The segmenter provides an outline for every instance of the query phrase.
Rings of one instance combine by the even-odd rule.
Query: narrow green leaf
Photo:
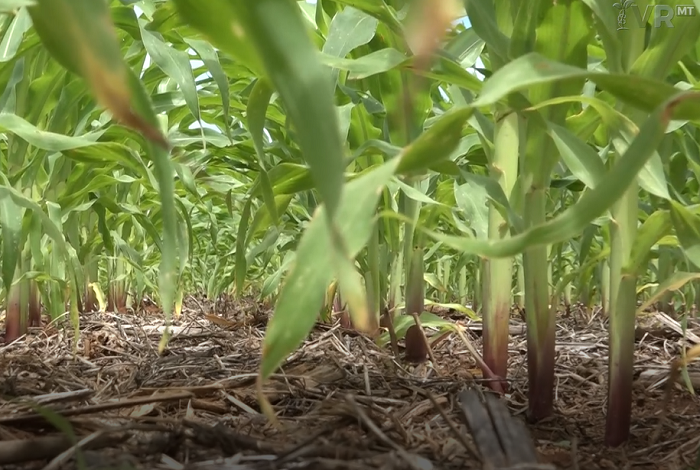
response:
[[[375,34],[378,22],[377,19],[357,9],[350,7],[346,7],[334,16],[329,27],[329,31],[325,42],[322,49],[322,52],[334,57],[344,57],[350,52],[356,48],[370,42]]]
[[[316,6],[314,16],[315,23],[320,32],[327,37],[329,24],[328,20],[328,16],[325,12],[323,6],[323,0],[316,0]]]
[[[283,287],[272,319],[268,325],[263,347],[263,361],[261,365],[262,378],[268,378],[288,355],[305,339],[313,326],[324,300],[325,292],[333,278],[335,269],[333,257],[328,255],[331,249],[331,239],[328,225],[324,221],[325,206],[316,211],[297,248],[294,266]],[[369,240],[374,222],[373,218],[381,190],[394,174],[399,160],[393,159],[349,183],[345,188],[341,204],[338,209],[338,231],[347,234],[347,251],[348,260],[354,258]]]
[[[700,15],[696,13],[692,16],[684,17],[676,16],[673,22],[673,27],[658,27],[652,28],[649,43],[644,51],[634,63],[631,69],[631,73],[660,80],[665,80],[672,69],[697,43],[700,33]],[[687,0],[668,0],[663,3],[674,9],[678,6],[687,4]]]
[[[534,52],[536,45],[537,26],[540,21],[540,8],[543,2],[539,0],[524,2],[520,2],[516,18],[513,24],[513,32],[509,43],[508,56],[512,59],[519,57],[527,53]]]
[[[477,35],[473,28],[469,28],[461,32],[444,46],[445,52],[455,58],[457,63],[463,68],[473,67],[483,50],[485,45],[484,41]]]
[[[77,276],[80,276],[78,272],[82,270],[75,251],[71,245],[67,244],[61,229],[41,208],[37,203],[23,195],[15,189],[11,187],[7,178],[3,173],[0,173],[0,200],[10,198],[16,206],[26,209],[31,210],[41,222],[44,232],[55,242],[58,249],[54,253],[60,253],[65,260],[70,275],[69,278],[73,279]],[[49,210],[53,207],[59,207],[55,204],[47,203]]]
[[[419,172],[440,161],[449,157],[458,145],[462,137],[462,129],[475,110],[469,107],[462,108],[452,108],[438,119],[433,125],[408,146],[404,148],[399,158],[400,162],[396,172],[403,174]]]
[[[668,278],[661,283],[652,294],[641,306],[637,308],[637,314],[641,314],[656,302],[661,299],[664,294],[668,292],[678,291],[689,282],[700,278],[700,273],[694,272],[675,272]]]
[[[111,19],[109,5],[105,0],[38,0],[36,5],[29,7],[33,25],[47,50],[66,68],[86,79],[99,101],[111,111],[115,118],[140,132],[149,139],[165,148],[170,146],[158,128],[142,115],[133,111],[134,105],[132,98],[134,91],[130,85],[130,77],[132,73],[123,60],[119,41]]]
[[[347,59],[334,57],[320,52],[320,59],[322,63],[338,69],[349,71],[348,79],[353,80],[358,80],[389,71],[409,61],[409,58],[395,49],[391,48],[385,48],[362,56],[357,59]]]
[[[387,25],[397,34],[402,34],[403,30],[402,26],[396,14],[391,7],[388,6],[384,0],[335,0],[339,3],[356,8],[378,19]]]
[[[586,143],[582,141],[564,127],[549,123],[549,133],[558,149],[564,162],[574,176],[581,180],[584,184],[590,188],[595,188],[605,175],[605,166],[602,160],[595,150]]]
[[[523,221],[519,214],[515,212],[501,186],[498,181],[490,177],[471,173],[461,170],[461,174],[471,185],[483,187],[490,201],[499,211],[505,220],[506,219],[515,233],[521,232],[524,227]]]
[[[683,249],[684,253],[696,267],[700,267],[700,217],[692,213],[676,201],[671,201],[671,210],[670,214],[677,237]]]
[[[433,68],[429,70],[425,70],[420,68],[410,67],[416,60],[415,56],[410,59],[412,61],[401,66],[412,71],[411,72],[427,78],[450,84],[456,85],[466,90],[474,92],[479,92],[483,85],[482,81],[457,63],[444,57],[438,57],[437,62]]]
[[[30,405],[34,412],[41,416],[62,434],[67,437],[76,450],[76,464],[77,468],[86,468],[84,451],[78,444],[78,440],[74,432],[73,427],[68,419],[50,408],[39,404],[30,402]]]
[[[339,133],[342,141],[347,141],[352,122],[352,111],[355,106],[356,105],[351,102],[344,105],[337,107],[339,123]]]
[[[621,49],[617,28],[617,17],[619,9],[611,8],[612,4],[609,0],[582,0],[594,13],[596,20],[594,23],[597,31],[600,36],[605,50],[608,69],[614,73],[618,73],[622,72]]]
[[[14,114],[4,113],[0,113],[0,130],[13,133],[30,144],[41,149],[56,152],[91,146],[103,146],[96,140],[104,133],[101,131],[74,137],[40,130],[22,118]]]
[[[429,328],[446,329],[454,327],[453,323],[439,316],[429,312],[423,312],[419,317],[422,325]],[[409,327],[415,324],[413,317],[409,315],[400,315],[396,317],[394,325],[395,332],[398,338],[404,337]],[[379,346],[383,346],[389,343],[390,339],[389,333],[385,332],[375,341]]]
[[[659,240],[670,233],[672,226],[672,219],[669,211],[663,210],[657,210],[649,216],[638,230],[635,239],[627,266],[623,268],[625,272],[631,273],[636,276],[641,275],[648,265],[646,264],[653,246],[657,244]]]
[[[249,97],[247,111],[247,116],[249,129],[255,148],[261,173],[259,181],[262,189],[263,199],[272,217],[273,223],[276,224],[278,219],[272,186],[266,169],[263,137],[266,115],[270,99],[273,93],[273,89],[265,78],[260,78],[255,83]]]
[[[579,1],[571,1],[553,2],[545,0],[537,0],[540,11],[530,13],[542,17],[536,27],[536,49],[541,55],[559,63],[573,66],[585,70],[588,64],[588,51],[587,46],[591,39],[592,31],[588,26],[588,19],[585,6]],[[563,96],[580,94],[586,78],[581,78],[533,85],[528,91],[527,95],[530,101],[534,103],[557,96]],[[545,113],[545,119],[560,125],[566,117],[568,106],[549,108]],[[543,169],[554,165],[544,165]],[[537,157],[528,163],[533,164]],[[550,146],[546,144],[544,149]]]
[[[217,85],[221,97],[224,122],[225,122],[224,131],[231,141],[230,128],[231,123],[230,114],[230,95],[228,79],[219,61],[218,55],[213,47],[206,41],[195,39],[185,38],[185,40],[197,53],[200,57],[202,61],[209,71]]]
[[[274,225],[275,223],[271,217],[267,206],[262,206],[256,213],[250,226],[248,236],[249,240],[257,233],[262,230],[267,229],[270,225]],[[279,214],[284,213],[292,200],[294,196],[285,194],[275,196],[276,212]]]
[[[140,29],[144,46],[156,65],[172,79],[176,82],[183,95],[192,115],[199,121],[201,121],[199,105],[199,100],[190,61],[190,57],[187,52],[177,50],[166,44],[160,35],[145,29],[146,23],[144,20],[139,20]]]
[[[0,62],[6,62],[14,58],[24,38],[25,33],[29,30],[32,25],[31,18],[26,8],[21,7],[14,16],[0,43]],[[0,5],[0,10],[3,8]]]
[[[205,7],[197,5],[202,2],[191,0],[174,0],[182,16],[198,29],[210,35],[217,45],[230,51],[231,44],[227,42],[235,35],[234,41],[242,47],[253,43],[270,80],[281,97],[291,121],[295,127],[298,143],[310,167],[316,185],[326,206],[329,220],[333,219],[340,200],[344,179],[343,149],[338,130],[338,122],[334,104],[333,88],[326,69],[318,59],[318,52],[309,37],[298,7],[293,3],[286,0],[229,0],[223,9],[215,8],[223,2],[208,2]],[[215,31],[217,27],[236,33],[224,35]],[[203,13],[221,19],[206,21],[202,17]]]
[[[509,38],[500,31],[496,22],[496,15],[493,2],[492,0],[464,0],[466,11],[475,32],[485,41],[490,53],[494,53],[503,62],[508,56]]]
[[[537,53],[530,53],[508,63],[485,82],[481,95],[471,105],[478,107],[495,104],[511,93],[526,90],[536,85],[552,82],[588,78],[600,87],[626,103],[645,111],[652,111],[678,93],[678,89],[666,83],[633,75],[589,72],[580,68],[552,61]],[[691,120],[700,118],[700,108],[691,101],[684,101],[673,107],[672,119],[686,119]]]
[[[449,207],[447,205],[437,201],[429,196],[418,189],[401,181],[399,178],[394,178],[388,186],[391,191],[395,190],[397,186],[407,196],[415,201],[416,201],[431,205],[437,205],[445,207]]]
[[[10,292],[21,249],[22,231],[22,221],[23,211],[8,197],[0,197],[0,225],[2,236],[2,275],[5,288],[5,292]]]
[[[454,188],[454,195],[457,206],[463,214],[467,225],[462,231],[466,233],[474,233],[477,239],[488,239],[488,222],[489,210],[487,204],[487,194],[485,188],[482,186],[474,184],[468,181],[464,184],[460,185],[455,181]]]
[[[249,195],[246,199],[239,223],[236,239],[236,261],[235,274],[236,296],[240,298],[243,293],[245,279],[247,270],[246,251],[246,233],[248,230],[248,225],[251,212],[253,197]]]
[[[252,71],[259,77],[263,71],[262,62],[257,53],[255,44],[251,40],[245,28],[245,17],[237,14],[240,2],[225,0],[208,0],[204,2],[197,0],[173,0],[181,17],[186,20],[189,24],[206,35],[214,45],[225,51]]]
[[[637,126],[628,118],[603,101],[597,98],[581,96],[567,96],[544,101],[530,109],[539,109],[551,105],[569,102],[579,102],[589,104],[606,127],[612,134],[612,141],[616,150],[620,154],[624,153],[629,144],[633,139],[638,130]],[[638,176],[638,180],[643,189],[661,198],[669,199],[668,189],[661,159],[656,150]],[[560,135],[555,140],[560,152],[564,152],[563,142]],[[569,153],[561,153],[567,164],[571,163]],[[590,165],[593,158],[590,154],[587,158]],[[569,145],[576,145],[572,140]],[[579,174],[579,178],[583,180]]]

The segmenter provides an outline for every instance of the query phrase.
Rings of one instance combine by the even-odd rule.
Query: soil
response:
[[[179,319],[173,320],[173,335],[164,354],[157,353],[165,319],[152,307],[140,312],[83,314],[76,355],[71,331],[49,324],[33,330],[12,344],[0,345],[0,468],[10,470],[87,468],[91,470],[180,469],[196,470],[309,468],[314,469],[481,469],[490,458],[484,448],[477,449],[458,398],[465,389],[488,394],[475,361],[462,339],[454,333],[437,343],[434,351],[435,363],[412,365],[392,355],[390,347],[378,348],[372,339],[336,325],[317,325],[307,340],[262,388],[279,419],[279,428],[262,415],[255,388],[262,343],[270,309],[251,300],[210,302],[190,296]],[[535,445],[541,465],[517,468],[598,469],[696,469],[700,467],[700,402],[684,383],[676,383],[665,396],[669,364],[688,342],[651,312],[638,320],[633,417],[630,441],[616,450],[604,447],[607,367],[607,326],[600,313],[588,315],[576,308],[558,320],[555,404],[554,414],[540,423],[527,425],[530,433],[516,438]],[[527,408],[526,344],[523,324],[514,314],[510,347],[509,392],[504,399],[514,419],[523,421]],[[480,351],[479,327],[449,311],[435,312],[466,328],[466,337]],[[698,367],[689,365],[689,383],[697,382]],[[700,331],[691,320],[690,330]]]

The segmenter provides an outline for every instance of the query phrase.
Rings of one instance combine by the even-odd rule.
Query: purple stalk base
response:
[[[632,402],[634,351],[635,346],[634,339],[634,322],[635,304],[625,305],[613,314],[618,318],[611,317],[610,328],[609,370],[608,381],[608,402],[606,424],[605,445],[612,447],[616,447],[628,440],[630,433]],[[635,301],[636,296],[628,296]],[[614,342],[613,337],[620,340]]]
[[[509,309],[500,308],[496,308],[493,315],[485,315],[483,326],[483,349],[484,361],[492,373],[496,376],[502,379],[496,383],[487,381],[487,385],[495,391],[500,390],[507,392],[508,388],[507,377],[509,326]],[[484,378],[487,374],[487,371],[483,369]]]
[[[528,380],[529,384],[528,399],[529,404],[528,413],[528,422],[534,423],[550,416],[553,410],[554,389],[555,337],[555,329],[554,316],[550,316],[548,310],[545,305],[544,313],[546,317],[541,316],[537,320],[539,330],[539,345],[530,333],[530,325],[528,325],[528,336],[527,340],[528,354]],[[531,314],[536,315],[537,311]]]
[[[615,375],[611,376],[606,424],[605,445],[612,447],[616,447],[621,445],[628,440],[630,434],[631,414],[632,379],[633,379],[631,362],[628,367],[620,367]]]
[[[8,344],[18,338],[26,332],[26,325],[23,329],[22,327],[19,290],[20,289],[16,288],[10,290],[6,314],[5,329],[5,344]]]
[[[29,326],[36,327],[41,327],[41,306],[38,288],[35,281],[30,281],[30,290],[28,303],[28,318]]]

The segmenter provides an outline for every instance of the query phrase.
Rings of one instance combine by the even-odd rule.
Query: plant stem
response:
[[[495,375],[507,379],[509,320],[512,301],[512,292],[513,262],[512,258],[484,260],[483,302],[483,353],[485,363]],[[495,137],[495,148],[490,168],[491,177],[498,181],[505,194],[510,194],[517,177],[519,154],[519,116],[515,113],[511,113],[496,124]],[[508,236],[508,227],[505,220],[493,204],[489,206],[489,238],[496,240]],[[500,388],[507,389],[505,379]]]

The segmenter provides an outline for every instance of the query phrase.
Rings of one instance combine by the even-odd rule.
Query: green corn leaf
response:
[[[205,41],[196,39],[185,38],[185,40],[197,53],[211,74],[216,83],[221,99],[222,105],[223,117],[225,124],[224,131],[231,141],[230,126],[231,122],[230,113],[230,99],[231,101],[228,79],[220,63],[217,53],[212,45]]]
[[[323,53],[331,56],[340,58],[344,57],[354,49],[370,42],[375,34],[378,22],[377,19],[353,7],[348,7],[343,9],[334,16],[329,27],[329,31],[322,49]]]
[[[549,122],[549,133],[556,146],[560,153],[562,159],[573,175],[582,181],[588,188],[595,188],[602,179],[605,173],[605,166],[602,160],[595,150],[585,142],[581,140],[564,127]]]
[[[596,188],[583,194],[577,202],[558,216],[544,224],[530,228],[522,233],[505,240],[494,242],[460,238],[440,234],[422,227],[418,227],[435,239],[464,252],[490,257],[507,257],[517,255],[529,247],[563,242],[578,235],[594,220],[601,215],[623,196],[626,189],[653,154],[664,136],[675,107],[700,102],[700,93],[681,93],[658,108],[646,121],[625,153],[607,173]]]
[[[700,267],[700,217],[692,213],[680,204],[675,201],[671,201],[671,210],[670,214],[676,234],[685,254],[696,267]]]
[[[250,225],[248,237],[252,237],[261,230],[266,229],[269,225],[275,225],[266,206],[263,206],[256,212]],[[293,198],[293,195],[284,194],[275,196],[276,213],[279,214],[284,213],[287,209]],[[249,241],[246,242],[248,245]]]
[[[30,16],[26,8],[23,7],[18,10],[4,34],[0,43],[0,62],[6,62],[14,58],[23,41],[25,34],[30,28],[32,24]],[[0,10],[3,8],[0,5]]]
[[[579,102],[589,104],[597,113],[598,118],[602,121],[613,136],[613,141],[615,148],[620,154],[624,152],[638,130],[637,126],[628,118],[600,99],[582,96],[569,96],[550,99],[532,107],[532,109],[540,109],[547,106],[569,102]],[[651,193],[662,198],[669,199],[667,185],[660,156],[655,152],[639,174],[637,178],[642,188]],[[577,147],[581,152],[581,158],[585,158],[588,171],[595,171],[597,175],[600,170],[595,170],[591,165],[598,166],[590,154],[586,156],[584,149],[577,145],[575,141],[563,135],[554,136],[550,128],[550,132],[567,165],[579,165],[571,160],[576,154],[569,153],[573,149],[572,145]],[[592,174],[585,178],[589,187]],[[559,130],[558,135],[566,132]],[[573,166],[568,167],[574,172]],[[566,143],[561,138],[568,139]],[[566,150],[567,142],[570,147]]]
[[[496,23],[496,13],[494,9],[494,3],[490,0],[465,0],[465,7],[473,29],[486,44],[491,52],[497,55],[498,59],[502,61],[508,58],[509,38],[500,31]]]
[[[685,17],[676,16],[673,27],[659,27],[653,28],[649,43],[644,51],[637,59],[631,69],[631,73],[660,80],[664,80],[672,69],[691,49],[695,47],[700,36],[700,15]],[[669,0],[663,3],[674,9],[680,5],[688,5],[686,0]]]
[[[490,177],[466,172],[462,170],[461,173],[465,180],[475,186],[482,186],[490,201],[497,209],[504,219],[508,221],[515,233],[521,232],[524,227],[522,218],[513,209],[509,200],[498,181]]]
[[[689,282],[700,279],[700,273],[694,272],[675,272],[668,278],[658,285],[654,292],[652,294],[641,306],[637,308],[637,315],[642,314],[647,309],[662,298],[665,293],[669,292],[678,291]]]
[[[654,245],[657,244],[660,239],[669,234],[672,228],[672,219],[669,211],[663,210],[657,210],[648,217],[637,232],[628,263],[624,270],[637,276],[641,275],[646,267],[646,262]]]
[[[277,223],[278,218],[272,185],[266,169],[263,139],[263,134],[266,114],[273,91],[267,80],[263,78],[256,81],[250,94],[247,111],[247,115],[249,128],[257,154],[260,171],[260,177],[259,181],[262,191],[263,199],[272,217],[273,223]]]
[[[261,367],[262,378],[266,379],[274,372],[288,354],[298,347],[311,330],[322,305],[326,290],[333,278],[335,269],[335,258],[329,255],[332,241],[328,225],[323,222],[324,207],[317,211],[304,233],[297,249],[293,268],[283,287],[272,319],[268,325],[263,347],[263,361]],[[353,259],[369,239],[373,228],[375,208],[382,187],[386,185],[395,172],[399,159],[393,159],[349,183],[344,190],[344,196],[338,212],[338,229],[347,235],[348,259]],[[343,275],[350,276],[347,270]]]
[[[0,201],[10,197],[15,206],[30,210],[37,216],[41,223],[44,231],[56,244],[59,249],[55,252],[60,252],[65,260],[72,278],[82,270],[74,248],[67,244],[61,229],[41,207],[37,203],[23,195],[15,189],[10,186],[9,182],[4,174],[0,173]],[[59,207],[54,204],[49,204],[49,210],[52,207]]]
[[[97,140],[104,132],[98,132],[87,134],[80,136],[68,136],[40,130],[22,118],[14,114],[4,113],[0,113],[0,129],[5,132],[10,132],[18,136],[30,144],[41,149],[56,152],[75,149],[90,146],[103,146]]]
[[[118,120],[137,130],[151,140],[166,148],[170,147],[165,138],[156,126],[141,114],[134,111],[133,90],[130,81],[131,72],[123,61],[117,36],[110,15],[109,4],[104,0],[37,0],[37,4],[28,8],[33,25],[46,48],[64,67],[86,79],[99,101],[111,111]]]
[[[384,0],[337,0],[338,3],[353,7],[366,13],[378,19],[384,23],[396,33],[398,34],[402,34],[403,30],[402,26],[396,14],[392,8],[388,6]]]
[[[457,147],[462,137],[461,130],[474,111],[472,108],[453,108],[442,116],[426,131],[419,136],[416,140],[403,150],[399,157],[400,161],[397,172],[401,174],[418,172],[448,157]]]
[[[174,0],[180,13],[190,24],[209,36],[216,45],[239,57],[245,58],[247,64],[263,64],[268,77],[282,99],[297,135],[297,140],[305,158],[310,166],[314,181],[327,207],[329,220],[333,219],[340,200],[343,184],[343,154],[331,83],[327,71],[318,59],[318,52],[309,38],[298,7],[293,3],[286,0],[261,0],[254,2],[243,0],[220,1],[204,4],[194,0]],[[254,65],[254,70],[260,69]]]
[[[180,17],[184,19],[192,26],[209,38],[215,46],[223,50],[254,72],[257,77],[263,73],[263,65],[254,45],[249,36],[245,27],[245,17],[237,13],[240,6],[240,2],[225,0],[210,0],[205,3],[195,0],[173,0]]]
[[[634,75],[595,73],[576,67],[552,61],[537,53],[530,53],[512,61],[499,70],[485,83],[480,96],[471,104],[476,107],[486,106],[497,103],[510,93],[526,90],[535,85],[552,82],[586,78],[594,82],[600,87],[624,102],[645,111],[652,111],[678,93],[678,89],[666,83]],[[684,101],[672,108],[672,119],[700,119],[700,109],[691,101]]]
[[[339,69],[349,71],[348,79],[353,80],[359,80],[392,70],[408,62],[409,58],[395,49],[391,48],[385,48],[362,56],[356,59],[339,58],[324,53],[320,53],[320,61],[326,65]]]
[[[483,50],[485,43],[476,33],[472,27],[461,32],[444,46],[445,52],[455,58],[462,68],[473,67]]]
[[[176,82],[184,97],[190,111],[197,121],[201,121],[198,96],[195,82],[190,63],[190,57],[187,52],[177,50],[165,43],[160,35],[145,29],[146,23],[144,20],[139,20],[139,24],[141,31],[142,40],[147,52],[153,60],[170,78]]]
[[[236,270],[235,274],[236,286],[236,294],[239,298],[242,296],[247,269],[246,252],[246,234],[248,230],[248,226],[253,198],[254,197],[250,196],[247,198],[240,218],[236,240]]]
[[[535,51],[536,44],[537,26],[540,19],[540,11],[543,2],[539,0],[525,2],[521,2],[513,26],[513,32],[509,43],[508,56],[512,59],[519,57],[527,53]]]
[[[597,31],[601,38],[605,51],[608,69],[614,73],[618,73],[622,72],[621,47],[617,29],[617,20],[618,10],[607,0],[583,0],[583,3],[587,5],[595,14],[596,20],[594,23]]]
[[[437,315],[428,312],[424,312],[419,316],[421,323],[424,327],[441,329],[454,327],[454,324],[448,320],[444,319]],[[396,317],[394,327],[397,337],[401,338],[405,337],[406,332],[415,322],[412,316],[408,315],[401,315]],[[387,332],[379,336],[375,342],[380,346],[384,346],[390,341],[389,333]]]
[[[13,279],[21,250],[22,232],[22,221],[23,211],[8,196],[0,198],[0,224],[2,236],[2,271],[3,281],[6,291],[9,292],[13,282]]]

